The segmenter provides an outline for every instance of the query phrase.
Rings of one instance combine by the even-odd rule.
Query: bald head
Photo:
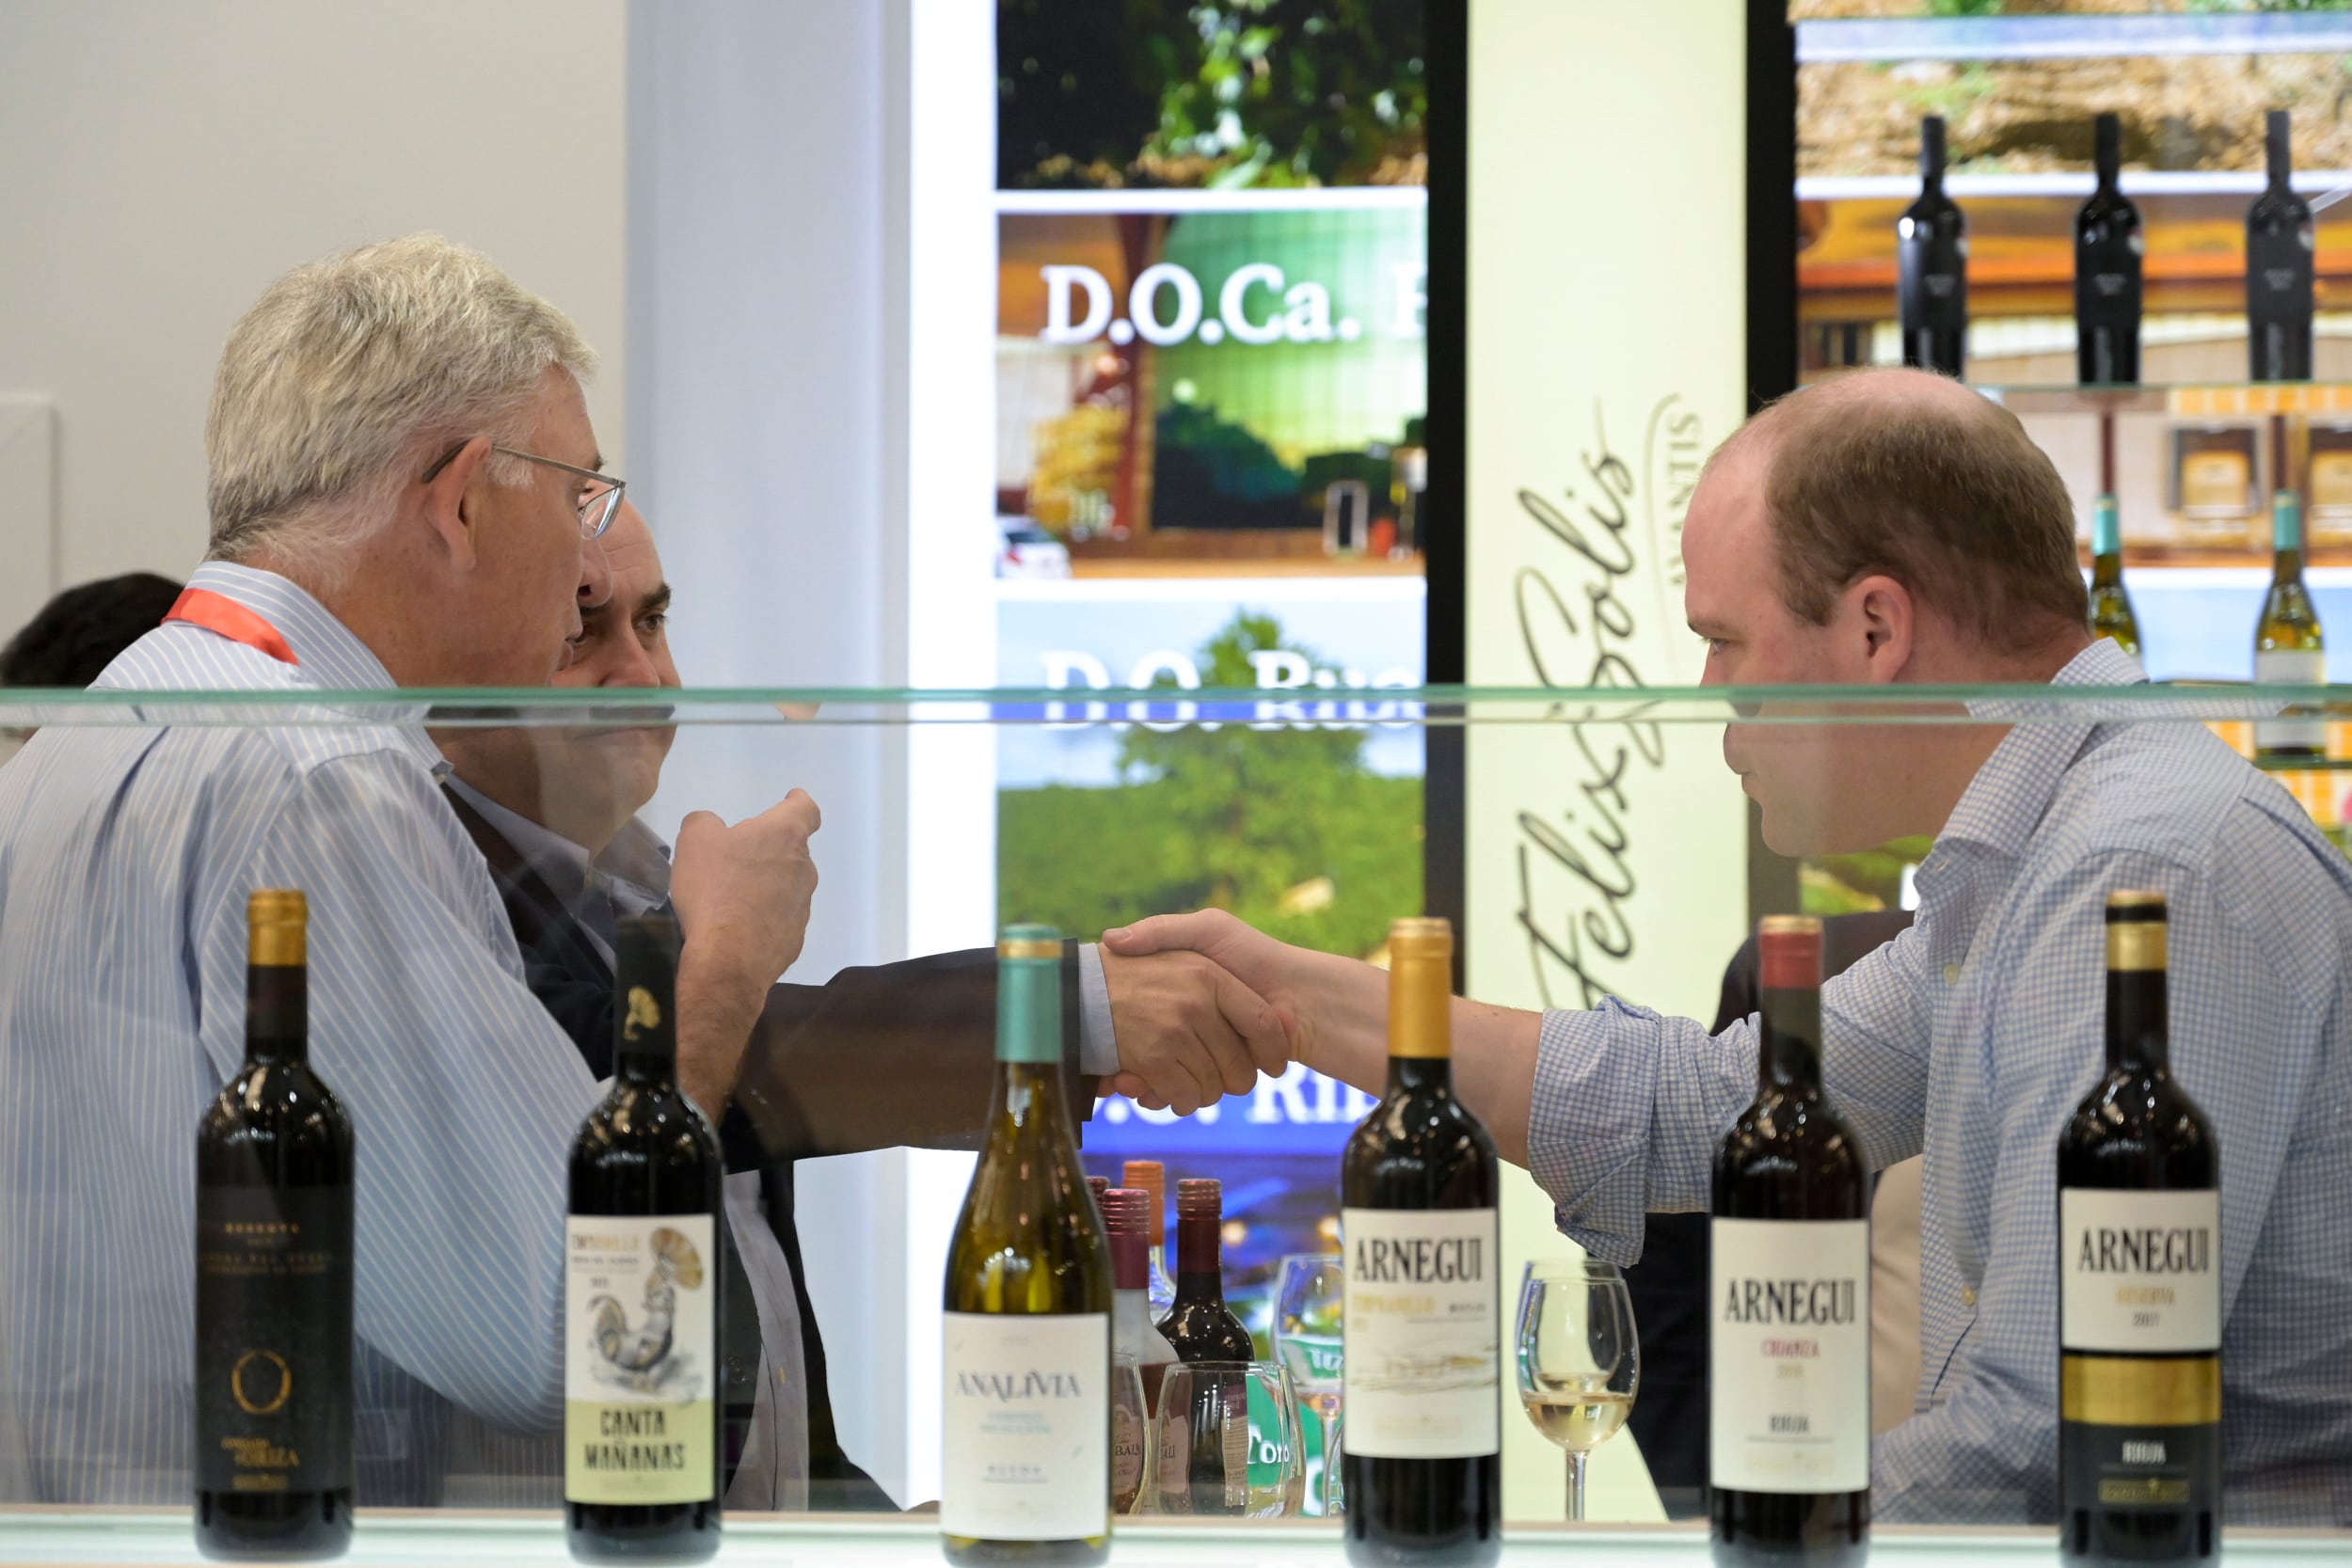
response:
[[[1785,600],[1798,618],[1820,626],[1839,591],[1868,573],[1885,573],[1962,634],[1996,653],[2022,653],[2083,631],[2090,608],[2076,556],[2073,506],[2056,468],[2011,413],[1948,377],[1912,369],[1869,369],[1847,373],[1789,395],[1770,405],[1725,442],[1709,465],[1760,480]]]

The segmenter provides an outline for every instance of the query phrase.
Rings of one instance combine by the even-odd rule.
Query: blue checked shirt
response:
[[[302,888],[310,898],[311,1059],[353,1117],[357,1144],[358,1480],[363,1503],[440,1501],[453,1446],[498,1474],[506,1446],[560,1430],[562,1244],[568,1145],[596,1092],[580,1054],[526,988],[513,935],[482,858],[439,793],[443,762],[421,727],[345,721],[334,726],[45,727],[0,772],[0,1489],[10,1500],[184,1504],[190,1487],[195,1133],[200,1111],[243,1058],[247,893],[262,885]],[[192,578],[260,612],[296,652],[298,668],[190,625],[166,625],[138,641],[96,683],[112,689],[389,689],[391,679],[372,653],[305,592],[270,574],[213,562]]]
[[[2104,899],[2116,888],[2155,888],[2169,899],[2171,1068],[2214,1123],[2221,1157],[2225,1497],[2234,1523],[2352,1524],[2352,863],[2324,839],[2291,798],[2199,724],[2143,721],[2017,724],[1972,781],[1918,875],[1920,905],[1914,927],[1824,988],[1825,1085],[1880,1166],[1923,1152],[1921,1373],[1912,1418],[1875,1443],[1873,1502],[1883,1519],[1991,1521],[2056,1517],[2057,1356],[2056,1148],[2062,1123],[2104,1071]],[[1597,1011],[1547,1014],[1534,1077],[1530,1164],[1569,1236],[1603,1259],[1633,1261],[1646,1212],[1706,1210],[1715,1142],[1756,1090],[1756,1049],[1753,1020],[1720,1034],[1612,1000]],[[2101,640],[2059,673],[2058,685],[2123,685],[2143,678],[2128,656]]]

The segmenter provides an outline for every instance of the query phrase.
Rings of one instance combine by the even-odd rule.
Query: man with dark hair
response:
[[[85,689],[130,644],[161,624],[183,590],[180,584],[153,573],[135,572],[78,585],[56,594],[0,651],[0,688]]]
[[[2058,1426],[2055,1151],[2061,1125],[2103,1072],[2104,900],[2119,888],[2161,891],[2171,915],[2171,1069],[2212,1119],[2220,1156],[2224,1476],[2234,1522],[2352,1523],[2352,1209],[2341,1197],[2352,1147],[2352,867],[2287,795],[2197,722],[2102,722],[2087,708],[2028,715],[2013,701],[1936,724],[1730,724],[1724,747],[1774,847],[1790,854],[1862,849],[1910,834],[1932,834],[1915,926],[1824,985],[1825,1082],[1878,1167],[1924,1151],[1920,1379],[1911,1418],[1875,1441],[1873,1499],[1882,1518],[2055,1518]],[[2063,484],[2012,418],[1958,384],[1917,372],[1876,370],[1797,394],[1760,415],[1719,451],[1691,499],[1682,539],[1688,623],[1708,642],[1708,683],[2112,687],[2145,678],[2111,641],[2090,640]],[[1596,1011],[1530,1012],[1456,1002],[1456,1085],[1508,1157],[1525,1164],[1555,1202],[1560,1227],[1597,1257],[1623,1263],[1638,1254],[1645,1212],[1705,1209],[1716,1140],[1754,1093],[1757,1043],[1747,1019],[1720,1033],[1612,1000]],[[1365,965],[1286,947],[1217,911],[1154,918],[1104,937],[1106,952],[1201,951],[1296,1022],[1295,1059],[1369,1090],[1385,1079],[1384,976]]]

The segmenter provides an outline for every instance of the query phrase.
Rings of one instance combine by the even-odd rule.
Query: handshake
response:
[[[1120,1070],[1101,1084],[1102,1094],[1124,1094],[1143,1105],[1188,1116],[1223,1096],[1248,1093],[1262,1073],[1279,1077],[1293,1061],[1308,1061],[1311,1052],[1303,982],[1316,956],[1268,938],[1222,910],[1152,917],[1103,934],[1100,948]]]

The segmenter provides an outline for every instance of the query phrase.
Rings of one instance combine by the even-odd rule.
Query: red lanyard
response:
[[[166,624],[176,621],[190,623],[231,641],[255,649],[282,663],[299,665],[294,651],[273,626],[260,614],[219,593],[192,586],[184,590],[164,619]]]

